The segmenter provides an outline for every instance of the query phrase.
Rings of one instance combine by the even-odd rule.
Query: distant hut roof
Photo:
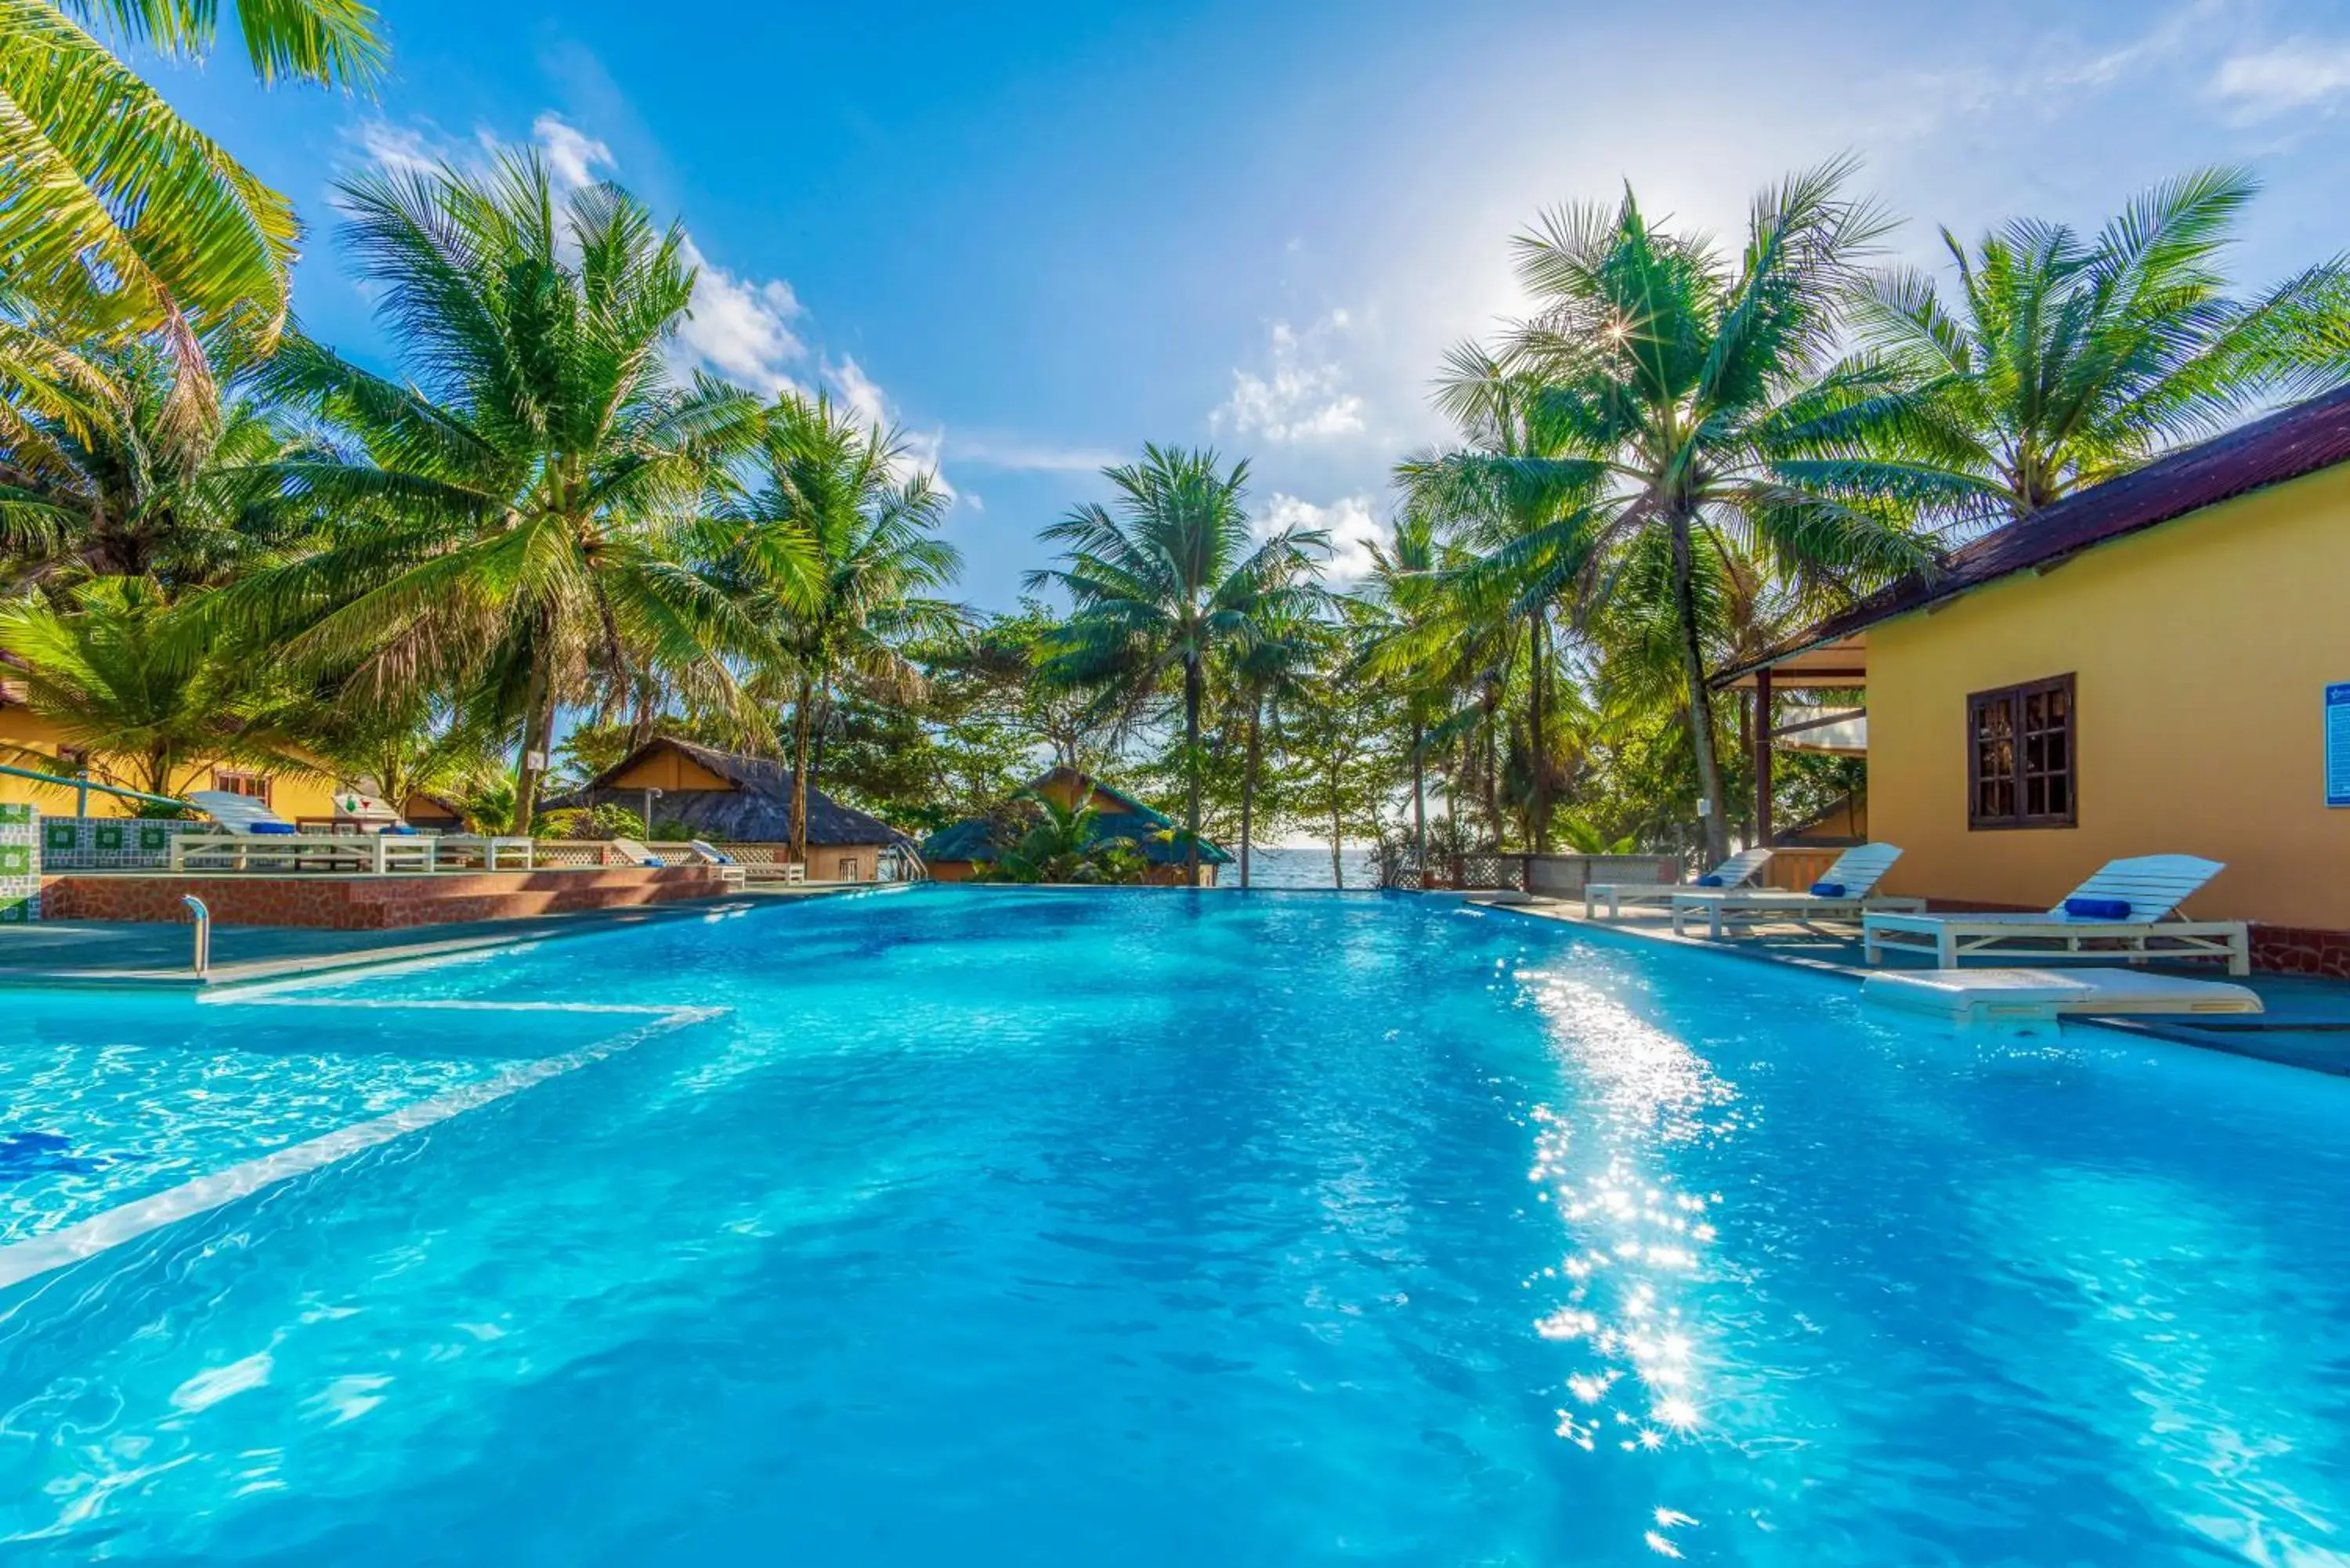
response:
[[[1167,866],[1185,864],[1187,857],[1184,846],[1173,837],[1174,821],[1099,778],[1064,767],[1055,767],[1035,780],[1020,793],[1024,795],[1038,795],[1047,785],[1058,783],[1083,784],[1127,809],[1096,814],[1095,837],[1124,839],[1153,864]],[[922,843],[920,853],[926,863],[993,862],[999,853],[993,838],[993,825],[984,818],[969,818],[939,830]],[[1199,858],[1202,865],[1222,866],[1233,862],[1232,854],[1204,837],[1201,842]]]
[[[545,802],[543,809],[580,809],[610,803],[640,809],[644,790],[614,783],[659,751],[671,750],[731,784],[731,789],[666,790],[654,805],[655,816],[681,824],[693,836],[734,842],[783,843],[791,839],[792,772],[778,761],[726,752],[664,736],[648,742],[580,788]],[[807,843],[819,846],[910,845],[910,837],[870,815],[845,806],[813,787],[808,794]]]

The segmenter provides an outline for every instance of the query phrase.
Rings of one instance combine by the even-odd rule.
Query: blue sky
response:
[[[1931,263],[1941,223],[1967,234],[2019,213],[2095,224],[2140,186],[2204,161],[2246,161],[2268,182],[2238,262],[2248,286],[2350,245],[2350,6],[2314,4],[1683,5],[1669,11],[1563,3],[1081,5],[713,5],[385,0],[395,72],[373,100],[254,86],[237,57],[153,72],[175,104],[299,203],[311,226],[296,306],[317,336],[380,364],[386,349],[332,242],[331,182],[369,163],[478,152],[484,141],[540,142],[559,170],[615,177],[688,227],[706,271],[683,354],[756,385],[821,387],[901,424],[958,493],[948,527],[967,556],[965,597],[1003,607],[1042,555],[1035,531],[1101,489],[1094,471],[1152,441],[1208,444],[1253,459],[1261,514],[1333,527],[1346,570],[1385,514],[1388,464],[1442,433],[1425,396],[1439,353],[1516,307],[1504,242],[1550,202],[1612,197],[1628,178],[1650,211],[1717,234],[1734,230],[1750,193],[1791,168],[1854,151],[1868,185],[1908,219],[1898,248]]]

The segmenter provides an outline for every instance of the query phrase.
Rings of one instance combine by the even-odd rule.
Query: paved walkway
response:
[[[755,887],[715,899],[393,930],[346,931],[276,927],[214,926],[211,974],[201,980],[192,970],[192,929],[188,923],[43,921],[0,929],[0,988],[18,986],[191,991],[203,986],[274,980],[668,920],[702,919],[717,906],[742,900],[816,898],[859,890],[852,885],[816,885]]]
[[[2266,1011],[2259,1015],[2197,1019],[2106,1018],[2085,1020],[2099,1026],[2350,1076],[2350,983],[2314,977],[2256,974],[2234,981],[2261,995]],[[1667,918],[1586,922],[1580,901],[1495,898],[1472,895],[1470,901],[1575,925],[1590,923],[1649,940],[1732,953],[1760,961],[1785,962],[1858,979],[1869,972],[1856,929],[1809,927],[1794,922],[1762,923],[1752,927],[1753,936],[1717,942],[1699,933],[1676,938]],[[2150,965],[2158,971],[2199,979],[2228,979],[2218,964]],[[1887,967],[1929,968],[1904,953],[1891,956]],[[2048,964],[2054,970],[2067,967],[2062,960]]]

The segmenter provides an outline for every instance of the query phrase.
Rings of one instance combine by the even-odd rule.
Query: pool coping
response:
[[[513,921],[515,929],[479,932],[463,937],[394,943],[338,951],[217,962],[202,976],[188,968],[73,966],[0,971],[0,994],[13,990],[81,991],[160,994],[199,994],[251,985],[280,982],[481,952],[546,941],[681,921],[702,920],[764,902],[781,904],[907,890],[910,884],[844,885],[799,890],[745,888],[709,898],[655,905],[533,916]]]

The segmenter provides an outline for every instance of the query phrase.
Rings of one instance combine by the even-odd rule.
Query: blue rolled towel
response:
[[[2086,919],[2120,920],[2127,919],[2131,914],[2131,904],[2127,899],[2093,897],[2071,897],[2064,900],[2063,908],[2066,916]]]
[[[293,836],[297,832],[295,825],[279,822],[256,822],[249,825],[247,831],[254,836]]]
[[[402,823],[388,826],[380,830],[383,835],[397,836],[420,836],[420,830],[411,825]]]
[[[1705,888],[1721,888],[1727,886],[1725,879],[1719,875],[1708,873],[1696,878],[1694,885]]]
[[[1846,886],[1841,882],[1822,881],[1811,885],[1809,890],[1812,895],[1826,898],[1841,898],[1846,895]]]

